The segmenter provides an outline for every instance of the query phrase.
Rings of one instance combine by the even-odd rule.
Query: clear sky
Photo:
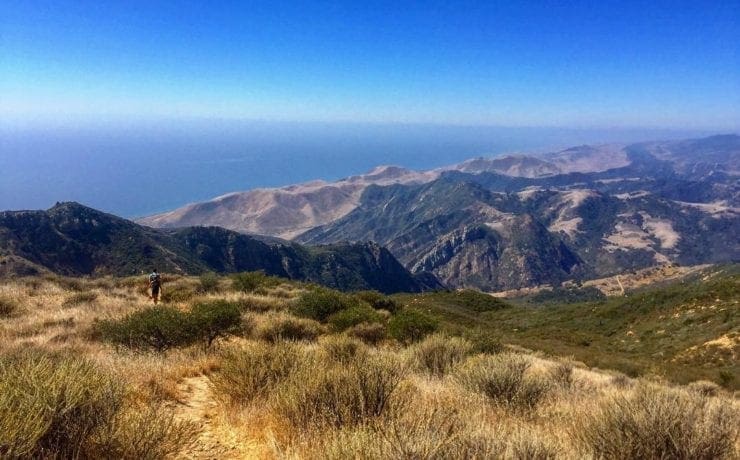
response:
[[[68,1],[0,0],[0,117],[6,120],[57,120],[79,122],[104,118],[134,119],[196,117],[307,121],[390,122],[524,126],[619,127],[630,126],[736,130],[740,125],[740,1],[494,1],[290,1],[286,2],[212,1]]]

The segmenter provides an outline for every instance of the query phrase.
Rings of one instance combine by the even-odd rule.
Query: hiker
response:
[[[158,303],[160,293],[161,285],[161,276],[155,267],[153,271],[149,276],[149,284],[151,291],[151,297],[155,305]]]

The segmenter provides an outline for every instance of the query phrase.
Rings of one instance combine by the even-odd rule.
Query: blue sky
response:
[[[740,125],[740,1],[614,2],[610,1],[356,2],[188,2],[126,1],[56,2],[0,0],[0,119],[27,122],[50,120],[82,124],[103,118],[133,120],[191,117],[305,121],[384,122],[524,126],[614,127],[659,127],[736,130]]]

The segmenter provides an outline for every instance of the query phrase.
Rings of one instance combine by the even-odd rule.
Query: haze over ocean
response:
[[[28,128],[4,126],[0,130],[0,209],[46,209],[58,201],[72,200],[125,217],[138,217],[175,208],[187,203],[211,198],[225,193],[260,187],[272,187],[316,179],[334,180],[363,172],[382,164],[394,164],[417,169],[428,169],[453,163],[477,156],[565,147],[583,143],[648,140],[703,135],[707,132],[659,130],[580,130],[549,128],[507,128],[413,125],[365,125],[339,124],[206,122],[187,121],[144,125],[99,125],[83,129],[67,127]]]

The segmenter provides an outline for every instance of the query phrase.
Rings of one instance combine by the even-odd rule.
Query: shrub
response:
[[[380,322],[382,319],[380,315],[371,307],[365,303],[359,303],[343,310],[337,312],[328,317],[328,322],[334,331],[342,331],[358,324],[363,323],[371,323]]]
[[[602,399],[595,406],[581,412],[572,427],[571,436],[595,457],[607,459],[636,458],[655,458],[714,459],[734,457],[740,419],[737,409],[731,404],[713,399],[708,399],[683,390],[665,388],[641,383],[633,392],[615,392]]]
[[[27,352],[22,354],[0,358],[0,456],[7,458],[154,458],[177,452],[194,434],[188,424],[175,421],[160,408],[126,408],[125,395],[126,390],[119,377],[102,371],[89,361],[72,357],[59,357]]]
[[[377,291],[371,290],[367,290],[365,291],[358,291],[353,294],[355,298],[370,305],[373,309],[381,309],[386,310],[392,313],[396,312],[398,309],[398,304],[391,298]]]
[[[573,365],[569,363],[565,362],[556,363],[550,371],[551,376],[553,381],[561,388],[566,389],[570,389],[573,385]]]
[[[394,315],[390,320],[388,326],[389,334],[394,338],[403,343],[409,343],[419,341],[427,335],[437,330],[438,324],[437,320],[417,310],[403,309]]]
[[[467,332],[462,336],[471,342],[473,346],[473,352],[477,353],[494,354],[502,352],[504,347],[500,340],[489,331],[484,331],[480,329],[475,329]]]
[[[425,338],[424,340],[414,345],[411,349],[411,353],[414,361],[419,368],[435,376],[441,377],[456,365],[461,362],[472,352],[473,348],[472,344],[468,341],[464,339],[456,337],[449,337],[439,334],[435,334]]]
[[[206,347],[210,347],[215,339],[239,332],[241,324],[241,316],[240,311],[237,305],[223,300],[211,301],[213,302],[198,303],[193,306],[188,316],[189,327],[194,334],[199,335],[205,343]]]
[[[443,292],[436,292],[434,296],[455,305],[468,310],[480,313],[505,309],[511,306],[504,301],[489,294],[483,293],[479,291],[467,289],[453,291]]]
[[[187,313],[168,306],[154,306],[132,313],[121,319],[100,321],[93,328],[93,335],[110,342],[132,348],[149,348],[161,351],[174,347],[190,345],[201,340],[207,348],[218,338],[237,333],[242,329],[241,315],[238,305],[222,300],[197,303]]]
[[[325,364],[321,372],[317,372],[315,366],[303,366],[276,392],[273,402],[275,410],[295,427],[301,429],[355,426],[369,421],[385,413],[401,380],[405,374],[405,369],[400,361],[389,355],[363,355],[348,364]]]
[[[516,410],[528,410],[534,408],[543,398],[547,394],[549,387],[546,381],[534,378],[526,378],[525,374],[531,365],[530,360],[521,355],[510,353],[503,353],[494,356],[483,355],[468,360],[458,371],[455,376],[456,380],[465,387],[484,395],[496,404]]]
[[[161,290],[160,300],[164,303],[181,303],[188,302],[198,294],[193,286],[187,284],[175,283],[167,285],[163,282]]]
[[[256,290],[257,288],[277,285],[279,283],[279,279],[267,275],[262,271],[254,271],[250,272],[244,272],[231,275],[232,281],[232,285],[235,290],[243,292],[251,292]]]
[[[57,456],[65,458],[77,458],[88,448],[87,444],[96,430],[110,423],[123,403],[123,389],[116,379],[99,371],[88,361],[72,358],[58,360],[39,354],[28,354],[0,360],[0,453],[4,457],[32,457]]]
[[[97,299],[98,295],[96,293],[87,291],[89,292],[78,292],[68,297],[62,304],[63,307],[71,307],[76,306],[82,304],[89,304],[93,302]]]
[[[210,293],[218,291],[219,280],[218,276],[212,272],[207,272],[199,275],[199,286],[198,291],[202,293]]]
[[[265,323],[260,326],[257,334],[259,338],[273,343],[285,340],[301,340],[314,341],[323,332],[320,324],[312,320],[297,318],[287,315],[270,315]]]
[[[349,336],[354,337],[368,344],[376,345],[386,338],[386,326],[380,323],[362,323],[348,329],[346,332]]]
[[[173,347],[189,344],[195,342],[195,335],[187,314],[173,307],[161,306],[155,306],[134,312],[119,320],[107,320],[98,322],[94,327],[94,333],[104,340],[132,348],[150,348],[160,351]]]
[[[12,316],[17,313],[19,309],[17,301],[3,295],[0,299],[0,318],[7,318]]]
[[[189,422],[178,421],[165,405],[157,404],[151,406],[131,407],[118,414],[109,429],[104,430],[98,437],[97,447],[90,450],[89,458],[153,459],[171,458],[188,446],[197,438],[198,431],[196,426]]]
[[[273,345],[256,342],[239,349],[229,351],[224,355],[220,371],[211,376],[211,380],[217,393],[227,397],[230,402],[240,404],[246,404],[259,397],[265,397],[294,372],[297,366],[306,359],[305,353],[295,344],[284,342],[280,342]]]
[[[346,295],[336,291],[319,288],[302,294],[292,308],[293,313],[299,316],[310,318],[319,321],[323,322],[327,320],[329,316],[341,311],[357,305],[357,301]]]
[[[688,384],[687,389],[698,394],[703,396],[710,397],[718,396],[721,390],[720,386],[713,382],[705,380],[698,380],[700,381],[695,381]]]
[[[361,342],[356,339],[347,336],[337,335],[333,335],[325,338],[321,343],[321,350],[329,360],[344,363],[348,363],[367,352],[367,347]]]
[[[459,411],[431,404],[414,405],[403,412],[386,417],[376,423],[345,429],[325,435],[320,450],[313,457],[337,460],[350,458],[375,459],[440,459],[495,458],[493,450],[484,453],[489,455],[477,455],[462,446],[467,439],[464,421],[460,417]]]

